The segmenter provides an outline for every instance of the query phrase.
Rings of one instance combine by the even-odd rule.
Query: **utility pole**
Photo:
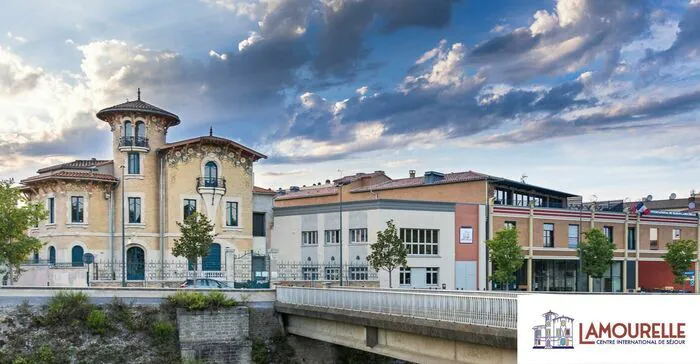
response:
[[[125,167],[122,163],[121,170],[121,187],[122,191],[121,202],[121,217],[122,223],[121,229],[122,261],[122,287],[126,287],[126,262],[125,239],[125,170],[124,172]]]

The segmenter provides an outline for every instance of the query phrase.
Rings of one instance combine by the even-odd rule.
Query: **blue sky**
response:
[[[275,188],[311,184],[345,174],[383,170],[395,178],[408,176],[408,169],[450,172],[470,170],[516,179],[527,174],[527,182],[583,195],[585,199],[638,198],[650,194],[663,199],[673,192],[682,197],[699,188],[700,60],[700,0],[613,1],[581,0],[540,1],[362,0],[247,0],[16,2],[0,1],[0,178],[25,178],[41,167],[78,158],[111,158],[109,130],[94,115],[97,110],[133,98],[139,86],[146,101],[178,114],[184,122],[167,134],[170,141],[206,134],[212,125],[215,134],[236,140],[271,156],[256,167],[256,185]]]

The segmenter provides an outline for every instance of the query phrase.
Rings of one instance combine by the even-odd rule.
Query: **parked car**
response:
[[[213,279],[207,278],[203,278],[199,279],[188,279],[180,285],[180,288],[219,288],[217,289],[226,288],[230,287],[224,282]]]

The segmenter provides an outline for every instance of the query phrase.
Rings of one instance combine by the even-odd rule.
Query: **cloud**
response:
[[[41,68],[32,67],[25,64],[21,58],[15,54],[11,53],[9,49],[0,46],[0,95],[16,95],[34,89],[37,85],[44,72]]]
[[[311,171],[307,169],[299,169],[301,170],[282,171],[278,171],[274,172],[270,171],[262,173],[262,176],[272,177],[289,176],[306,175]]]
[[[648,31],[650,23],[650,9],[647,1],[629,0],[606,1],[586,0],[558,0],[554,11],[540,10],[535,13],[530,27],[516,29],[509,33],[497,36],[479,44],[472,49],[468,59],[470,64],[477,67],[483,67],[482,73],[493,81],[523,82],[542,75],[570,73],[578,71],[601,55],[608,59],[609,69],[614,70],[619,57],[620,47]],[[612,73],[607,71],[598,75],[601,76]]]
[[[7,32],[6,34],[7,38],[15,41],[19,43],[26,43],[27,41],[27,39],[21,36],[14,34],[11,32]]]

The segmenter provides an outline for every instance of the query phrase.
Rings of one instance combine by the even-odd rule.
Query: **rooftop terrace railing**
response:
[[[517,323],[517,298],[509,295],[477,294],[416,291],[398,290],[343,289],[288,287],[277,287],[277,301],[281,303],[380,314],[491,327],[511,329],[516,329]]]

